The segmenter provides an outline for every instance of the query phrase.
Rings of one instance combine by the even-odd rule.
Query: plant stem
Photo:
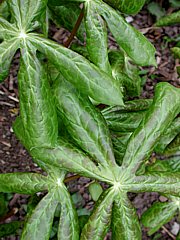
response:
[[[84,15],[84,10],[82,7],[82,9],[79,16],[77,21],[68,39],[64,44],[64,47],[69,47],[69,46],[74,38],[74,37],[76,34],[83,19]]]
[[[70,177],[67,177],[64,181],[64,183],[68,183],[69,182],[77,179],[81,177],[80,175],[74,175]]]

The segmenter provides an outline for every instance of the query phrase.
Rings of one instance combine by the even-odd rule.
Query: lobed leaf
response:
[[[57,194],[54,189],[54,191],[50,192],[39,202],[37,206],[32,213],[28,218],[24,228],[21,236],[21,240],[38,240],[36,239],[45,240],[49,240],[51,229],[53,223],[54,215],[58,202],[56,199],[57,198]]]
[[[87,155],[64,139],[59,139],[56,147],[48,147],[44,148],[40,147],[35,147],[31,149],[30,153],[35,159],[43,161],[48,164],[51,164],[62,169],[69,171],[78,173],[81,175],[99,180],[105,181],[108,182],[112,182],[112,179],[114,179],[114,176],[111,169],[96,166]]]
[[[79,226],[77,213],[72,202],[70,195],[64,185],[58,189],[58,198],[61,204],[61,210],[59,223],[58,230],[58,240],[62,240],[60,239],[67,240],[74,240],[79,239]]]
[[[0,46],[0,82],[2,81],[8,76],[11,63],[12,59],[13,59],[14,55],[19,47],[20,41],[19,43],[19,39],[15,38],[11,38],[10,40],[7,40],[1,43]]]
[[[180,155],[180,134],[178,134],[174,140],[168,145],[164,152],[164,155],[169,156],[176,155]]]
[[[101,114],[95,108],[88,98],[80,93],[78,90],[76,90],[72,84],[68,82],[60,75],[55,84],[54,89],[54,95],[56,99],[56,103],[58,110],[60,113],[63,121],[70,135],[76,143],[96,161],[101,164],[106,166],[110,165],[115,164],[115,161],[109,131],[105,122]]]
[[[149,209],[144,212],[141,218],[141,220],[144,226],[150,229],[148,232],[148,235],[151,235],[155,233],[160,228],[165,224],[171,220],[173,218],[177,211],[177,206],[173,203],[175,202],[167,202],[163,203],[157,202],[158,203],[154,203]]]
[[[174,173],[164,172],[165,173],[159,172],[158,173],[154,172],[156,173],[151,173],[143,176],[139,176],[135,177],[133,181],[129,180],[129,184],[131,184],[130,191],[133,192],[158,192],[164,194],[169,194],[180,197],[180,186],[179,182],[180,180],[180,176],[179,172]]]
[[[50,88],[45,70],[36,56],[36,52],[33,48],[32,45],[27,42],[24,42],[21,50],[22,56],[21,55],[20,69],[18,74],[18,78],[20,95],[20,111],[22,123],[25,130],[26,140],[30,147],[37,146],[50,146],[55,145],[57,140],[58,130],[58,124],[57,119],[56,110]]]
[[[148,65],[152,65],[156,66],[156,63],[154,55],[155,53],[155,49],[153,45],[137,30],[127,23],[121,15],[116,11],[106,4],[101,1],[97,0],[95,0],[99,13],[101,14],[106,21],[108,26],[114,37],[117,42],[120,46],[134,62],[138,65],[144,66]]]
[[[86,45],[90,60],[102,70],[107,73],[111,75],[111,69],[110,64],[108,58],[108,53],[107,32],[107,28],[105,23],[101,16],[99,15],[98,10],[93,2],[94,1],[88,1],[86,2],[85,3],[85,17],[86,39]]]
[[[46,11],[47,0],[38,0],[35,2],[31,0],[23,0],[25,1],[19,0],[9,0],[7,1],[12,18],[19,30],[20,30],[23,32],[25,32],[33,28],[33,21],[38,20],[43,13],[44,15],[44,11]]]
[[[113,205],[112,218],[112,239],[115,240],[120,240],[118,239],[126,240],[133,239],[140,240],[141,238],[141,230],[137,214],[135,209],[132,205],[126,194],[127,193],[120,192],[120,194],[116,197]]]
[[[18,193],[27,194],[33,194],[37,192],[43,191],[48,189],[48,187],[47,178],[42,175],[34,173],[8,173],[4,174],[0,174],[0,192],[10,192],[14,193],[14,192]]]
[[[180,89],[174,87],[167,83],[161,83],[156,85],[154,101],[149,109],[146,114],[138,128],[134,131],[131,137],[127,147],[122,166],[128,171],[135,173],[141,164],[147,159],[148,159],[154,148],[157,142],[166,129],[169,126],[180,111],[180,107],[179,103],[180,99]]]
[[[108,189],[102,194],[98,200],[88,221],[84,227],[81,234],[81,240],[103,240],[106,235],[106,234],[111,223],[111,217],[113,202],[114,198],[113,194],[112,189]]]
[[[98,69],[95,65],[91,64],[83,57],[67,48],[63,47],[52,41],[45,39],[41,37],[29,34],[29,39],[38,50],[41,51],[48,56],[48,57],[61,72],[63,77],[75,85],[79,90],[85,94],[89,95],[91,97],[96,101],[111,105],[116,104],[123,105],[122,96],[121,90],[115,80],[102,71]]]

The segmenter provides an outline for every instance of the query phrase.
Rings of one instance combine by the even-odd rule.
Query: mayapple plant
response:
[[[157,162],[152,163],[148,161],[153,151],[169,151],[178,154],[179,150],[178,140],[179,136],[180,122],[178,116],[180,109],[180,89],[174,87],[167,83],[160,83],[156,85],[154,100],[145,100],[123,101],[128,96],[137,96],[140,92],[141,83],[137,68],[134,64],[141,66],[156,65],[154,47],[144,36],[125,21],[121,13],[107,4],[127,13],[136,13],[143,5],[145,1],[110,1],[92,0],[82,1],[78,0],[68,1],[24,0],[9,0],[3,2],[2,8],[7,9],[7,14],[0,18],[0,37],[3,41],[0,45],[0,79],[3,80],[8,74],[11,62],[16,51],[20,48],[20,66],[18,74],[18,83],[20,103],[20,114],[14,123],[13,128],[17,137],[29,152],[35,162],[43,169],[46,174],[28,173],[12,173],[0,174],[0,191],[33,194],[39,192],[48,192],[27,217],[21,236],[21,240],[45,240],[50,238],[51,230],[56,209],[60,202],[60,209],[57,239],[66,240],[102,240],[111,227],[113,240],[141,239],[141,232],[140,223],[134,207],[128,197],[128,192],[158,192],[176,203],[176,211],[179,207],[180,187],[180,175],[179,161],[162,164],[166,170],[159,169]],[[57,20],[57,8],[62,14],[75,8],[79,9],[73,13],[83,12],[84,21],[82,26],[86,33],[86,52],[88,59],[77,53],[47,38],[48,26],[48,18]],[[87,222],[80,232],[78,216],[64,181],[68,171],[99,181],[107,183],[109,187],[102,192]],[[107,41],[107,25],[120,47],[119,51],[108,52]],[[94,102],[109,105],[101,111],[94,106]],[[71,28],[74,17],[67,20],[67,25]],[[66,16],[61,16],[63,24]],[[82,30],[78,34],[82,40]],[[53,16],[53,8],[56,12]]]

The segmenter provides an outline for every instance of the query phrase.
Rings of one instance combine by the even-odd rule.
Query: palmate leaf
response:
[[[2,1],[0,4],[0,16],[6,19],[7,20],[8,19],[10,14],[7,3],[6,1]]]
[[[58,130],[58,125],[56,111],[51,93],[50,88],[46,74],[40,62],[36,56],[36,52],[32,45],[24,41],[22,47],[21,53],[22,53],[20,65],[20,69],[18,74],[18,78],[20,95],[20,110],[21,118],[25,132],[26,136],[26,140],[31,147],[40,145],[41,146],[54,146],[57,140]]]
[[[104,170],[103,166],[96,166],[90,158],[84,153],[79,149],[65,139],[59,139],[56,147],[46,148],[39,147],[35,147],[31,149],[30,154],[36,159],[43,161],[48,164],[52,164],[52,165],[68,171],[70,171],[78,173],[81,175],[110,183],[114,180],[114,176],[111,169],[105,168]]]
[[[62,4],[62,6],[54,6],[52,1],[49,1],[48,5],[49,9],[50,17],[53,22],[59,27],[63,27],[70,31],[71,32],[73,28],[74,27],[79,15],[80,15],[81,10],[79,6],[79,3],[71,3],[65,4],[67,3]],[[80,41],[84,42],[84,35],[85,31],[84,20],[82,20],[81,24],[78,29],[76,36],[80,39]],[[55,1],[55,5],[57,2],[58,1]]]
[[[11,40],[9,40],[5,41],[0,44],[0,82],[4,80],[8,75],[9,74],[9,70],[11,63],[12,60],[14,55],[19,47],[20,43],[19,39],[15,38],[11,38]]]
[[[122,12],[128,14],[135,14],[139,12],[145,3],[145,0],[106,0],[107,3],[115,8],[116,8]]]
[[[147,113],[143,119],[140,125],[133,133],[127,147],[122,166],[128,171],[135,173],[141,164],[149,157],[152,152],[155,145],[158,140],[163,133],[180,111],[180,107],[179,103],[180,99],[180,90],[174,87],[167,83],[161,83],[156,86],[155,92],[155,96],[154,101]]]
[[[133,239],[140,240],[141,238],[141,230],[137,214],[136,213],[135,209],[128,198],[126,193],[120,192],[118,196],[116,198],[113,205],[112,218],[112,239],[115,240],[120,240],[118,239],[126,240]]]
[[[155,51],[155,49],[151,43],[137,30],[127,23],[121,15],[109,6],[101,1],[99,0],[95,0],[96,5],[99,12],[103,17],[106,20],[107,24],[115,39],[120,46],[134,62],[138,65],[144,66],[149,65],[155,65],[156,67],[156,62],[154,57]]]
[[[174,140],[168,145],[163,154],[166,156],[179,155],[180,155],[180,134],[178,134]]]
[[[53,223],[54,215],[56,208],[58,204],[57,197],[57,192],[52,190],[52,192],[50,192],[42,199],[29,217],[26,223],[22,233],[21,238],[23,240],[38,240],[36,239],[45,240],[49,240],[49,237],[51,232],[51,228]]]
[[[163,203],[157,202],[158,203],[154,203],[148,210],[144,212],[141,218],[141,220],[144,226],[150,229],[148,232],[148,235],[152,235],[153,234],[161,227],[168,222],[173,218],[177,211],[178,206],[173,202],[167,202]]]
[[[96,161],[101,164],[105,166],[111,165],[115,165],[115,160],[112,148],[112,142],[111,144],[110,134],[106,124],[101,114],[93,105],[87,97],[83,95],[77,90],[76,90],[72,84],[68,82],[59,75],[59,77],[56,81],[54,88],[54,95],[56,99],[56,103],[58,110],[67,129],[70,135],[76,143]]]
[[[79,239],[79,229],[78,216],[71,199],[70,195],[64,185],[62,187],[58,189],[58,198],[61,204],[61,208],[60,219],[58,229],[58,240],[74,240]]]
[[[109,74],[111,74],[111,69],[110,64],[108,58],[107,29],[106,25],[104,21],[100,15],[98,14],[98,10],[96,9],[96,5],[91,1],[87,1],[85,4],[85,18],[86,38],[86,45],[90,60],[102,70]]]
[[[102,194],[98,200],[90,217],[88,221],[84,227],[81,234],[81,240],[103,240],[106,235],[107,232],[109,227],[110,227],[111,221],[112,208],[113,204],[114,196],[115,195],[112,189],[109,189],[102,193]]]
[[[20,30],[23,32],[33,29],[33,21],[38,20],[39,20],[41,15],[45,13],[43,12],[46,11],[47,0],[38,0],[34,2],[35,1],[29,0],[9,0],[7,1],[12,18],[19,30]]]
[[[61,72],[65,79],[66,79],[72,83],[83,93],[88,95],[97,101],[110,105],[118,104],[123,106],[122,95],[121,91],[115,80],[100,70],[94,65],[89,63],[85,58],[74,52],[68,49],[61,46],[54,42],[35,35],[30,33],[28,38],[37,49],[47,55],[48,57]]]
[[[46,177],[42,175],[34,173],[8,173],[4,174],[0,174],[0,192],[13,192],[27,194],[31,194],[42,191],[47,190],[48,186]]]

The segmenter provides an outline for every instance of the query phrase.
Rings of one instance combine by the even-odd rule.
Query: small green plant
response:
[[[123,94],[139,96],[141,82],[138,75],[138,69],[131,62],[140,66],[157,65],[154,56],[155,50],[151,43],[138,31],[127,23],[119,12],[100,0],[84,1],[83,5],[84,23],[87,39],[86,51],[89,60],[75,52],[47,38],[48,20],[48,9],[53,10],[52,4],[66,7],[71,6],[78,8],[81,1],[55,1],[49,2],[42,0],[35,1],[31,0],[24,1],[10,0],[6,2],[10,13],[8,18],[0,18],[0,37],[3,41],[0,45],[0,79],[4,80],[8,73],[11,62],[17,49],[21,52],[18,80],[20,103],[20,114],[14,123],[13,128],[16,135],[30,153],[36,163],[43,169],[46,174],[28,173],[12,173],[0,174],[0,192],[14,192],[28,194],[34,194],[38,192],[48,192],[45,196],[28,215],[20,239],[25,240],[49,239],[56,210],[60,202],[60,207],[57,239],[70,240],[99,240],[104,238],[110,227],[112,231],[112,239],[141,239],[141,229],[137,214],[127,195],[130,192],[158,192],[174,199],[180,197],[179,171],[151,171],[146,170],[151,153],[158,148],[158,143],[164,140],[163,135],[167,137],[169,128],[178,129],[180,106],[180,89],[174,87],[167,83],[160,83],[156,87],[154,100],[139,100],[124,102]],[[105,182],[109,185],[108,189],[102,191],[101,187],[96,184],[90,187],[93,198],[97,200],[96,204],[87,222],[81,230],[77,213],[65,184],[65,177],[69,171],[99,181]],[[108,53],[107,42],[107,25],[122,50]],[[169,137],[165,144],[175,144],[177,153],[179,147],[177,143],[178,133],[174,129],[174,134]],[[102,103],[110,106],[101,111],[91,103],[93,102]],[[98,194],[93,195],[94,187],[98,188]],[[143,6],[144,1],[141,2],[137,9]],[[118,1],[122,7],[124,1]]]

